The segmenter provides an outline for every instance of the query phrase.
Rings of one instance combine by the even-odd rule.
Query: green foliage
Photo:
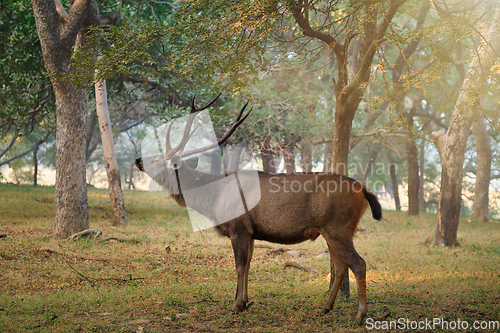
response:
[[[173,72],[180,77],[195,77],[198,81],[226,86],[231,90],[237,90],[246,83],[245,75],[255,70],[255,64],[248,60],[250,55],[257,55],[264,52],[263,44],[275,21],[279,16],[274,2],[234,1],[221,1],[215,4],[211,1],[198,1],[182,4],[178,10],[172,13],[167,5],[163,16],[152,22],[126,22],[120,26],[109,26],[91,29],[88,33],[91,41],[87,50],[78,53],[73,60],[84,71],[67,79],[84,86],[94,80],[94,68],[99,68],[99,78],[109,78],[119,74],[139,74],[146,79],[158,80],[162,76],[171,77]],[[95,55],[87,52],[98,44],[97,56],[102,57],[95,61]]]
[[[46,75],[34,20],[33,12],[30,3],[22,0],[4,0],[0,8],[0,98],[2,102],[0,106],[0,135],[13,129],[20,132],[31,131],[38,125],[49,126],[53,119],[50,115],[55,106],[50,102],[51,96],[50,82]]]

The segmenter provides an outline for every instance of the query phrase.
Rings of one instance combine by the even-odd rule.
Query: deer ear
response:
[[[193,157],[193,158],[188,159],[183,162],[189,167],[195,170],[198,165],[198,159],[197,157]]]

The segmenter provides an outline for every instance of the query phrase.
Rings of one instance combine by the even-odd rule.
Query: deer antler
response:
[[[165,158],[169,159],[184,148],[194,131],[190,133],[193,122],[199,112],[204,110],[211,106],[220,96],[222,94],[220,93],[211,101],[200,109],[197,109],[194,104],[196,95],[193,96],[191,103],[191,110],[187,121],[184,130],[183,136],[180,143],[174,148],[171,147],[170,140],[170,135],[171,129],[175,120],[171,122],[166,134],[166,147]]]
[[[223,135],[223,137],[216,142],[210,145],[203,147],[179,153],[178,156],[183,157],[203,152],[212,149],[221,145],[230,137],[239,126],[240,124],[244,122],[247,117],[248,117],[252,110],[251,109],[242,117],[244,111],[248,104],[248,101],[243,107],[235,121],[231,126],[229,130]]]
[[[181,152],[196,129],[191,132],[191,127],[198,112],[210,107],[221,94],[219,94],[210,102],[198,110],[194,105],[195,99],[195,95],[191,102],[191,110],[183,132],[183,136],[180,143],[174,148],[171,147],[170,140],[170,133],[174,120],[170,125],[166,134],[166,147],[165,158],[169,159],[176,155],[180,157],[183,157],[203,152],[219,146],[223,144],[245,120],[248,117],[252,110],[251,108],[242,118],[243,113],[249,103],[247,102],[240,111],[235,121],[221,139],[211,145],[191,150],[185,152]]]

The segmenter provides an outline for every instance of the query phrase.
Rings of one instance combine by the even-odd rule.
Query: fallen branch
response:
[[[116,241],[124,243],[128,242],[130,241],[126,239],[122,239],[114,237],[110,237],[105,239],[106,243],[108,241]]]
[[[99,230],[95,229],[87,229],[80,232],[74,234],[69,237],[69,240],[75,240],[81,237],[89,235],[94,235],[94,239],[98,237],[102,234]]]
[[[70,257],[83,259],[87,260],[106,261],[110,259],[105,258],[101,258],[80,254],[73,252],[68,249],[61,248],[57,248],[48,246],[49,247],[44,247],[40,248],[40,252],[45,252],[56,253],[61,255]]]
[[[115,282],[119,284],[124,283],[130,281],[134,281],[143,279],[145,278],[133,278],[131,274],[128,274],[123,277],[125,278],[105,278],[99,279],[91,277],[88,277],[83,274],[74,268],[66,257],[65,255],[62,255],[69,267],[76,273],[81,277],[87,281],[93,286],[95,283],[103,281],[111,281]]]
[[[315,267],[301,261],[297,259],[288,259],[283,266],[283,269],[286,269],[288,267],[293,267],[301,269],[307,271],[311,273],[319,273],[319,271]]]
[[[266,253],[266,255],[275,254],[273,255],[281,254],[285,252],[290,250],[290,249],[282,247],[280,247],[272,249]]]

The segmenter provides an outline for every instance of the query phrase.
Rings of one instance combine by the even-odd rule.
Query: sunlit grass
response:
[[[316,258],[325,251],[326,243],[321,239],[288,247],[302,253],[300,259],[318,268],[321,274],[312,274],[292,268],[282,269],[287,256],[268,254],[269,248],[257,247],[251,267],[248,296],[255,303],[246,311],[236,316],[229,313],[235,291],[235,272],[229,240],[219,237],[211,230],[193,233],[185,210],[163,194],[135,191],[124,191],[129,225],[115,228],[110,225],[110,207],[106,190],[89,189],[90,224],[104,233],[100,239],[54,240],[50,236],[54,218],[54,187],[40,187],[0,185],[0,233],[9,236],[0,240],[0,331],[67,332],[83,331],[108,332],[135,332],[142,326],[145,331],[299,332],[365,331],[353,321],[357,309],[355,280],[351,274],[351,299],[339,298],[331,314],[321,315],[319,311],[325,300],[328,287],[329,257]],[[356,235],[355,246],[367,263],[368,316],[376,320],[419,319],[441,317],[451,320],[500,320],[500,224],[461,221],[458,235],[461,246],[451,249],[429,248],[422,243],[434,228],[435,216],[425,214],[410,218],[404,213],[384,212],[385,222],[373,221],[367,213],[359,225],[365,229]],[[59,254],[52,254],[39,250],[47,246],[67,248],[76,253],[107,259],[103,261],[68,258],[70,264],[83,275],[93,279],[91,283],[78,275]],[[113,236],[126,242],[104,240]],[[95,281],[109,278],[122,279],[121,283],[109,280]]]

